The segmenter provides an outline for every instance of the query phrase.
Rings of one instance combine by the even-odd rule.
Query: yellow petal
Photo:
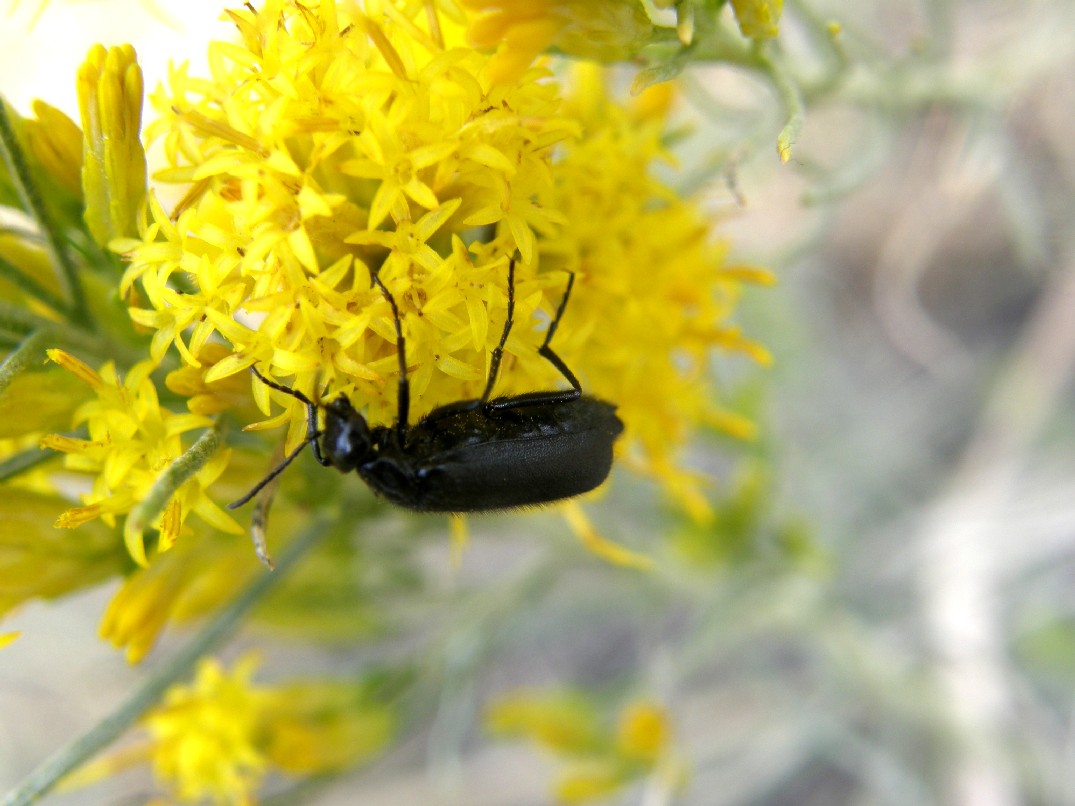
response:
[[[125,522],[123,531],[125,544],[130,555],[139,566],[148,568],[148,561],[145,550],[143,532],[144,524],[138,519],[129,516]]]
[[[57,349],[46,350],[49,359],[58,364],[73,374],[85,383],[95,389],[100,388],[105,384],[100,375],[86,364],[63,350]]]
[[[451,514],[449,519],[451,546],[451,564],[453,568],[458,568],[461,564],[463,552],[465,551],[469,540],[467,520],[464,514]]]
[[[604,537],[598,532],[577,502],[569,501],[561,504],[561,511],[568,523],[585,547],[598,556],[613,564],[648,571],[653,569],[653,559],[613,542]]]

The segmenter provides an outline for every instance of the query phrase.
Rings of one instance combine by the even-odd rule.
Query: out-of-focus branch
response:
[[[1062,270],[1054,275],[981,414],[978,425],[951,477],[927,513],[918,540],[922,551],[920,578],[923,605],[942,701],[948,703],[956,737],[954,762],[949,766],[949,802],[961,806],[1003,806],[1020,803],[1015,773],[1005,751],[1006,732],[1011,716],[1009,674],[1004,641],[1004,616],[1000,595],[1006,565],[1021,536],[1002,529],[1002,514],[1009,505],[1028,449],[1055,407],[1075,368],[1075,256],[1069,256]]]

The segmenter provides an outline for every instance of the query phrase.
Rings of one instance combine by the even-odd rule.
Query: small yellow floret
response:
[[[264,696],[249,681],[257,663],[255,657],[247,656],[228,673],[211,659],[202,661],[191,686],[176,686],[168,692],[162,705],[149,713],[143,720],[152,738],[152,761],[155,774],[184,801],[195,802],[210,798],[219,803],[249,803],[268,764],[257,744],[259,729],[264,717]]]
[[[667,710],[657,703],[646,701],[631,703],[620,711],[614,730],[604,721],[583,694],[572,691],[547,691],[520,690],[499,697],[487,713],[487,728],[497,734],[530,739],[565,760],[564,768],[556,777],[555,789],[557,800],[568,803],[584,803],[606,797],[627,784],[645,777],[664,789],[672,791],[682,785],[686,775],[684,766],[672,747],[670,722]]]
[[[659,705],[649,702],[638,702],[627,707],[620,716],[616,742],[621,752],[628,757],[650,764],[654,764],[667,749],[670,741],[670,730],[666,710]]]
[[[41,440],[42,446],[65,453],[67,468],[96,475],[92,492],[82,495],[84,505],[66,510],[55,523],[60,528],[73,528],[99,517],[111,526],[117,517],[131,513],[147,496],[159,478],[184,451],[182,434],[213,425],[209,418],[194,414],[176,414],[161,407],[150,375],[155,363],[143,361],[131,368],[124,381],[109,361],[98,372],[62,350],[50,350],[47,355],[93,389],[96,396],[75,410],[74,425],[87,424],[89,440],[50,434]],[[203,520],[224,531],[241,532],[241,528],[206,495],[205,490],[225,469],[228,453],[216,455],[182,485],[152,523],[134,523],[129,517],[123,533],[132,557],[143,566],[147,561],[142,541],[142,528],[152,525],[160,532],[160,550],[168,550],[179,536],[188,513],[196,512]]]

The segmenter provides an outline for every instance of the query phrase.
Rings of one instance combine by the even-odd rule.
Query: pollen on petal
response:
[[[159,532],[158,550],[162,552],[171,549],[178,538],[182,524],[182,506],[177,497],[173,497],[162,513]]]
[[[62,513],[56,521],[54,525],[58,528],[75,528],[101,516],[103,509],[101,505],[96,504],[87,506],[71,508]]]

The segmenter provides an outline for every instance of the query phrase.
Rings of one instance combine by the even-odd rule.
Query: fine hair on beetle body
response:
[[[262,383],[302,402],[307,407],[307,434],[304,440],[246,495],[228,505],[231,510],[243,505],[277,477],[309,444],[318,463],[345,473],[355,470],[375,494],[400,507],[421,512],[466,513],[508,509],[545,504],[591,491],[605,480],[611,468],[614,442],[623,428],[612,404],[583,394],[580,381],[550,346],[568,304],[576,276],[568,272],[565,290],[538,351],[566,380],[571,388],[493,397],[506,343],[514,323],[516,259],[508,260],[508,309],[500,340],[491,355],[488,379],[481,397],[446,404],[434,409],[415,424],[410,424],[410,390],[406,358],[406,345],[397,301],[376,272],[370,277],[392,309],[399,372],[396,422],[372,427],[343,394],[322,405],[302,393],[265,377],[255,366],[252,371]],[[318,427],[318,408],[324,411],[324,427]]]

